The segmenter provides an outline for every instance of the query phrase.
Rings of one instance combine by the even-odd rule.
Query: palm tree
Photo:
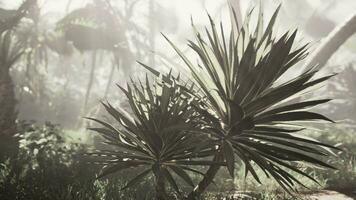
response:
[[[305,185],[294,177],[291,171],[305,176],[316,182],[316,180],[298,167],[296,163],[307,163],[329,168],[335,168],[323,161],[322,157],[330,155],[330,149],[338,149],[333,146],[321,143],[312,139],[305,138],[299,135],[300,131],[304,129],[299,122],[322,121],[333,121],[322,115],[309,111],[305,109],[330,101],[328,99],[306,100],[301,102],[292,101],[294,97],[299,97],[300,93],[332,77],[332,75],[323,77],[315,78],[318,69],[312,67],[308,70],[286,81],[285,72],[289,70],[307,55],[307,45],[294,49],[294,41],[298,31],[284,33],[280,38],[275,38],[272,29],[278,13],[278,7],[264,31],[262,25],[262,13],[260,12],[256,29],[250,33],[250,22],[251,12],[247,15],[243,25],[236,34],[232,30],[228,38],[225,34],[222,22],[219,30],[209,15],[211,29],[206,28],[207,40],[203,39],[203,35],[192,25],[196,33],[196,42],[189,41],[190,48],[195,51],[200,59],[199,64],[193,64],[167,37],[168,41],[182,59],[191,73],[194,83],[199,86],[201,93],[196,92],[196,97],[202,100],[194,106],[210,125],[208,129],[213,139],[213,145],[217,146],[213,161],[226,162],[227,169],[233,178],[235,173],[235,164],[238,159],[245,165],[245,175],[251,174],[257,182],[262,183],[256,172],[256,168],[262,169],[266,176],[274,179],[288,192],[295,191],[295,184]],[[212,164],[206,172],[203,179],[189,195],[188,199],[197,199],[213,180],[221,165]],[[235,12],[233,16],[236,27],[240,27]]]
[[[110,123],[92,118],[88,118],[99,123],[102,127],[89,129],[99,133],[105,140],[106,150],[99,150],[88,154],[95,157],[95,163],[104,164],[102,171],[98,177],[99,178],[124,170],[135,168],[141,169],[141,173],[134,177],[123,189],[130,187],[139,182],[144,181],[147,176],[154,175],[155,183],[156,198],[160,200],[166,200],[170,199],[166,189],[167,182],[178,195],[182,196],[182,192],[177,182],[176,178],[180,178],[193,188],[194,184],[188,172],[202,174],[193,167],[199,165],[224,164],[204,159],[205,157],[210,156],[215,150],[208,145],[200,145],[202,142],[201,138],[203,134],[201,130],[203,122],[200,116],[195,114],[195,110],[191,107],[190,102],[194,96],[192,94],[182,91],[180,86],[178,85],[179,77],[174,77],[169,74],[157,80],[151,85],[147,77],[145,84],[137,84],[133,82],[125,89],[121,87],[120,88],[126,96],[133,114],[131,116],[121,109],[116,109],[108,103],[103,104],[108,113],[112,116],[116,123]],[[202,146],[198,149],[197,150],[197,146]]]

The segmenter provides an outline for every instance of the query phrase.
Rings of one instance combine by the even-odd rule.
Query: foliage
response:
[[[114,108],[110,103],[103,103],[111,118],[105,120],[91,119],[104,126],[90,129],[100,133],[105,141],[98,149],[87,154],[95,158],[94,165],[88,167],[81,153],[88,152],[85,145],[68,142],[62,129],[52,123],[41,126],[30,124],[21,124],[19,128],[19,156],[0,162],[0,199],[73,199],[155,199],[155,192],[149,192],[154,186],[159,198],[182,198],[185,191],[195,188],[194,192],[200,193],[214,180],[216,188],[205,195],[205,199],[226,199],[230,189],[251,190],[263,193],[256,199],[292,199],[279,186],[289,192],[304,189],[301,187],[356,188],[354,130],[325,129],[331,134],[308,135],[319,140],[302,136],[304,127],[299,122],[322,121],[333,121],[326,117],[306,109],[325,103],[330,99],[308,99],[301,101],[301,94],[332,76],[321,77],[312,65],[307,72],[295,74],[291,80],[285,75],[307,55],[307,45],[299,47],[295,44],[297,32],[286,33],[280,37],[274,37],[273,26],[278,10],[264,29],[261,12],[256,29],[252,31],[250,19],[253,14],[249,13],[242,27],[238,24],[239,31],[226,34],[225,27],[222,23],[218,29],[210,17],[211,28],[206,28],[206,36],[193,25],[197,41],[189,41],[189,46],[199,57],[198,64],[193,63],[169,40],[192,74],[192,84],[170,74],[165,76],[148,66],[143,65],[159,78],[153,83],[133,83],[125,89],[121,88],[129,102],[130,111]],[[0,88],[13,90],[9,70],[21,55],[26,59],[24,63],[11,72],[16,81],[17,85],[30,99],[19,94],[18,98],[39,115],[40,109],[48,113],[42,117],[47,119],[60,116],[71,123],[75,121],[79,112],[72,112],[81,105],[66,102],[79,102],[83,89],[75,84],[84,82],[85,72],[79,66],[80,59],[75,63],[62,56],[72,54],[71,43],[81,51],[101,49],[113,51],[116,65],[131,67],[133,53],[140,57],[142,50],[147,48],[147,33],[130,20],[136,2],[124,2],[126,10],[116,10],[109,5],[110,1],[99,0],[88,6],[74,10],[57,23],[57,28],[54,32],[48,31],[43,19],[48,20],[47,16],[33,13],[31,20],[16,26],[36,1],[27,0],[8,20],[0,22],[0,77],[6,75],[6,86],[0,79]],[[348,91],[351,99],[355,97],[352,91],[354,69],[350,67],[346,72],[345,80],[335,79],[342,84],[333,85],[339,97]],[[14,94],[10,99],[12,112],[8,114],[2,108],[10,108],[1,102],[0,123],[8,121],[16,122]],[[59,53],[60,68],[47,68],[47,61],[54,63],[47,47]],[[355,107],[352,101],[343,104],[342,113],[350,112]],[[107,64],[106,52],[99,51],[98,62]],[[3,142],[13,148],[18,146],[1,139],[0,146],[4,147]],[[105,165],[98,177],[95,173],[100,170],[98,165]],[[113,65],[108,84],[110,85],[115,66]],[[137,46],[134,53],[128,47],[132,44]],[[102,68],[93,77],[104,75]],[[344,151],[337,153],[337,157],[332,156],[335,149]],[[8,131],[0,124],[1,134]],[[71,111],[61,115],[65,109]],[[43,62],[46,67],[38,68]],[[58,92],[58,85],[64,92]],[[333,119],[338,119],[338,115],[333,115]],[[313,170],[309,166],[318,166]],[[264,184],[258,186],[255,181]]]
[[[150,183],[140,185],[136,188],[125,191],[120,190],[127,182],[132,175],[139,172],[134,170],[132,172],[121,175],[120,179],[112,180],[95,180],[95,173],[99,168],[95,166],[88,168],[86,162],[82,155],[86,149],[85,145],[78,143],[70,142],[63,131],[59,126],[48,123],[42,126],[35,125],[31,123],[21,122],[19,125],[20,149],[18,157],[7,160],[0,164],[0,199],[7,200],[49,200],[99,200],[126,199],[130,200],[141,199],[153,199],[150,195],[145,192],[151,187]]]
[[[338,153],[337,157],[333,156],[328,158],[328,162],[331,163],[339,169],[335,171],[333,170],[323,170],[317,169],[313,170],[317,173],[317,178],[325,182],[325,188],[336,190],[346,190],[344,191],[353,190],[356,186],[356,156],[355,154],[356,150],[355,129],[345,128],[343,124],[337,127],[327,128],[321,133],[309,133],[320,140],[324,142],[334,142],[338,144],[336,145],[344,151]]]
[[[174,77],[169,74],[157,80],[151,85],[146,76],[146,84],[137,84],[132,81],[132,86],[128,85],[126,89],[119,87],[127,97],[133,115],[130,118],[125,111],[116,109],[108,103],[103,103],[104,107],[120,126],[119,127],[94,118],[89,118],[104,126],[101,128],[89,128],[101,134],[105,140],[104,143],[108,145],[107,150],[101,150],[88,154],[97,157],[96,161],[105,165],[101,173],[98,178],[127,169],[140,168],[141,172],[130,181],[123,189],[128,188],[137,183],[142,181],[152,173],[155,178],[156,195],[158,199],[167,198],[165,190],[165,182],[168,182],[175,192],[180,195],[181,191],[174,177],[175,176],[179,177],[189,185],[193,187],[194,183],[187,172],[202,173],[191,167],[198,165],[209,165],[216,162],[200,159],[209,156],[215,151],[213,146],[206,148],[206,142],[202,143],[202,128],[200,116],[196,116],[189,102],[194,100],[190,98],[191,94],[184,92],[176,82],[179,81],[179,77]]]
[[[83,146],[76,144],[66,144],[63,136],[63,132],[55,125],[49,124],[39,127],[31,124],[21,123],[19,128],[20,132],[18,136],[20,139],[20,149],[17,158],[13,158],[8,160],[2,164],[2,171],[0,179],[0,198],[3,199],[54,199],[60,198],[59,193],[64,196],[77,195],[89,195],[88,191],[84,190],[92,188],[88,174],[94,174],[90,170],[85,167],[84,163],[74,158],[81,150]],[[83,187],[85,183],[90,185],[90,187]],[[65,200],[70,198],[61,198]]]
[[[295,122],[308,122],[317,120],[332,121],[326,117],[317,113],[306,111],[306,109],[330,101],[325,99],[296,102],[291,100],[307,89],[328,79],[333,76],[313,78],[318,71],[313,67],[289,80],[281,82],[281,76],[306,56],[306,45],[296,49],[292,50],[294,40],[296,36],[296,31],[291,34],[287,33],[277,40],[271,32],[278,12],[278,8],[265,31],[262,30],[262,16],[260,12],[257,28],[253,33],[249,33],[249,23],[250,13],[237,35],[231,30],[230,38],[226,40],[222,24],[220,24],[220,36],[210,16],[211,30],[206,29],[208,42],[204,41],[199,33],[193,25],[196,32],[196,43],[189,41],[189,45],[199,56],[201,64],[193,65],[177,47],[167,39],[191,71],[194,81],[199,87],[200,91],[195,91],[193,87],[186,84],[179,87],[195,95],[195,100],[191,102],[194,108],[191,115],[196,116],[195,110],[204,117],[205,123],[209,123],[209,128],[203,127],[205,131],[213,136],[204,141],[203,147],[210,146],[209,153],[203,156],[211,155],[215,151],[215,156],[203,180],[197,188],[202,187],[198,193],[202,192],[216,174],[219,168],[214,163],[224,161],[231,176],[235,175],[235,164],[237,156],[245,167],[245,177],[250,172],[257,182],[262,183],[256,169],[261,169],[267,177],[272,177],[287,192],[296,191],[295,183],[305,187],[305,183],[296,178],[296,174],[304,176],[315,182],[315,178],[304,172],[302,163],[308,163],[324,167],[336,169],[321,158],[332,154],[331,149],[341,150],[336,147],[297,135],[302,129],[300,124]],[[136,127],[138,122],[141,126],[153,127],[150,116],[157,116],[150,113],[153,96],[148,82],[145,87],[141,85],[143,92],[134,86],[137,94],[133,94],[130,87],[124,91],[135,114],[137,122],[133,122],[120,112],[116,112],[116,120],[120,122],[127,132],[123,132],[104,122],[97,121],[108,128],[97,131],[110,141],[122,140],[120,146],[136,147],[134,154],[111,152],[107,154],[96,154],[99,156],[110,157],[117,156],[109,161],[119,163],[107,168],[103,175],[139,165],[145,165],[145,159],[154,160],[147,164],[151,167],[133,179],[133,183],[142,178],[153,169],[157,181],[160,176],[154,169],[154,165],[159,161],[159,157],[150,157],[150,152],[159,152],[162,146],[161,137],[142,134],[141,129]],[[115,117],[115,110],[112,106],[104,104],[109,113]],[[159,77],[160,73],[147,66],[142,65]],[[179,193],[178,187],[172,178],[171,183],[173,188]],[[149,129],[146,134],[156,131]]]
[[[262,183],[256,172],[256,167],[261,168],[266,176],[274,179],[287,191],[295,191],[295,183],[304,186],[290,171],[300,174],[316,182],[314,178],[303,171],[298,164],[305,163],[335,169],[334,167],[323,161],[321,157],[330,156],[330,149],[339,149],[337,148],[299,135],[303,128],[299,122],[326,121],[333,122],[326,117],[317,113],[306,111],[306,109],[329,101],[329,99],[306,100],[301,102],[295,100],[304,91],[327,80],[333,76],[316,77],[317,69],[312,65],[308,71],[295,75],[293,79],[285,80],[284,74],[294,66],[306,56],[307,45],[292,50],[297,31],[284,33],[279,39],[273,35],[273,26],[278,13],[279,7],[272,17],[265,30],[263,30],[262,13],[259,14],[257,25],[254,31],[250,32],[250,20],[251,13],[248,14],[244,23],[237,33],[231,32],[227,39],[221,22],[219,30],[209,15],[211,29],[205,28],[207,40],[204,40],[202,35],[193,25],[196,35],[196,42],[189,41],[189,46],[198,56],[201,62],[194,64],[168,39],[167,39],[184,62],[190,71],[194,81],[198,85],[202,92],[196,95],[207,105],[203,106],[199,105],[195,106],[200,112],[211,124],[210,130],[218,146],[215,159],[224,160],[232,177],[235,173],[235,163],[238,158],[245,166],[245,175],[251,174],[257,182]],[[200,184],[197,193],[202,192],[207,184]],[[211,174],[205,174],[211,178],[216,175],[217,169],[213,169]],[[234,23],[239,26],[235,17]]]
[[[356,73],[355,63],[349,63],[345,68],[335,79],[335,81],[329,83],[326,88],[329,93],[339,100],[335,101],[333,106],[330,108],[333,115],[335,119],[345,121],[350,124],[355,125],[356,119],[354,114],[356,110],[356,94],[354,88],[353,88],[356,83],[355,77]],[[344,124],[345,127],[349,124]]]

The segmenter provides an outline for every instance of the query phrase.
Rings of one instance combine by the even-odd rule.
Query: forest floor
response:
[[[300,195],[297,199],[310,200],[356,200],[356,190],[335,191],[331,190],[322,190],[320,191],[315,191],[305,192],[301,194]],[[261,198],[257,196],[256,195],[256,194],[252,192],[245,192],[235,191],[233,195],[229,197],[232,199],[236,199],[243,200],[252,199],[256,200]],[[282,199],[284,198],[277,195],[276,196],[274,196],[278,198],[272,198],[275,199]]]

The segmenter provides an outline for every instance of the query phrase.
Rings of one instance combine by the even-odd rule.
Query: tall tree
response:
[[[17,115],[16,110],[16,102],[14,90],[14,85],[12,79],[10,75],[10,69],[22,54],[22,51],[20,47],[13,44],[13,39],[11,35],[11,31],[8,31],[1,34],[0,39],[0,97],[0,132],[1,136],[0,143],[0,147],[3,148],[0,153],[0,159],[3,159],[8,156],[16,152],[12,149],[17,149],[12,146],[16,146],[16,142],[12,135],[16,132],[16,119]]]
[[[1,149],[0,152],[0,161],[7,157],[16,154],[17,144],[16,140],[13,136],[16,131],[16,120],[17,116],[16,109],[16,101],[14,89],[14,85],[12,79],[10,75],[10,70],[22,54],[23,52],[22,48],[16,42],[11,30],[16,26],[25,15],[30,8],[36,3],[36,0],[27,0],[18,9],[11,14],[6,18],[1,20],[0,25],[0,137],[1,135],[0,144]]]

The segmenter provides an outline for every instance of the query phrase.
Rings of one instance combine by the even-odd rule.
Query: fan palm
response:
[[[142,181],[152,173],[155,178],[156,191],[157,199],[169,199],[165,190],[165,182],[168,182],[173,189],[180,195],[181,191],[174,177],[179,177],[189,185],[194,186],[192,179],[187,172],[201,173],[193,168],[196,165],[209,165],[213,163],[223,164],[204,159],[204,157],[212,155],[215,150],[208,145],[203,146],[197,152],[197,147],[201,142],[202,131],[203,126],[197,125],[201,119],[190,105],[192,94],[182,92],[176,82],[179,81],[179,76],[174,78],[169,74],[156,81],[151,85],[146,75],[146,83],[128,85],[126,89],[120,87],[123,92],[126,96],[133,114],[132,118],[128,116],[125,111],[115,108],[108,103],[103,104],[108,113],[111,115],[120,126],[118,127],[97,119],[89,118],[104,126],[100,128],[89,128],[99,133],[105,138],[105,144],[109,145],[108,149],[90,153],[93,156],[97,158],[96,161],[105,165],[101,173],[98,178],[130,168],[139,168],[143,171],[132,179],[123,189],[131,186],[138,182]]]
[[[231,32],[226,39],[223,24],[218,29],[209,15],[211,29],[206,28],[207,40],[203,39],[202,34],[192,25],[196,33],[196,42],[189,41],[190,48],[195,51],[200,59],[198,64],[193,64],[167,37],[168,41],[183,60],[190,72],[196,85],[202,90],[195,95],[203,101],[194,106],[210,125],[209,131],[218,147],[215,154],[214,161],[225,162],[229,173],[233,176],[237,159],[241,160],[245,166],[245,175],[251,174],[257,182],[262,183],[256,172],[256,168],[260,167],[267,177],[272,177],[288,192],[295,190],[295,184],[305,185],[292,175],[291,171],[305,176],[316,182],[316,180],[298,167],[296,163],[307,163],[329,168],[334,167],[323,161],[322,157],[330,155],[335,147],[298,135],[302,128],[299,122],[322,121],[332,121],[323,115],[305,110],[306,109],[329,101],[329,99],[306,100],[301,102],[296,102],[294,97],[300,97],[301,92],[329,79],[333,75],[316,78],[317,69],[312,67],[307,71],[296,75],[291,79],[283,81],[286,77],[285,72],[293,67],[307,55],[307,45],[297,48],[293,46],[297,32],[286,33],[277,39],[273,34],[272,29],[278,13],[279,7],[272,17],[265,30],[263,30],[262,13],[260,12],[256,29],[251,32],[249,27],[251,11],[247,16],[241,28],[237,22],[235,13],[234,22],[239,29],[237,33]],[[211,165],[204,178],[189,196],[190,199],[194,199],[201,194],[212,181],[221,166],[217,165]]]

